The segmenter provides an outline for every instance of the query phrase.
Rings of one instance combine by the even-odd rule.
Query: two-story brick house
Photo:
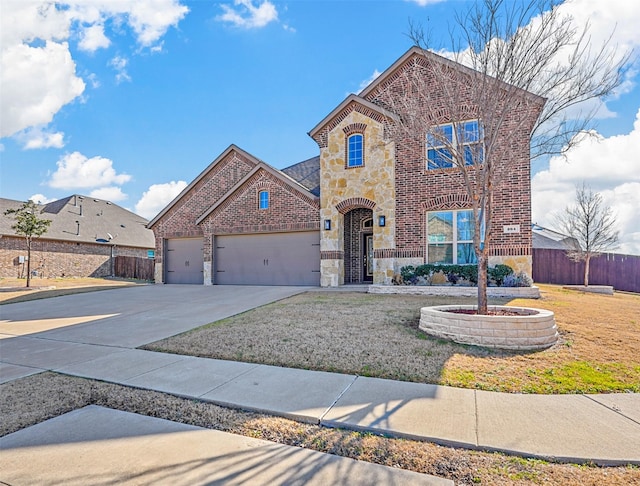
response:
[[[233,145],[212,162],[190,185],[148,224],[156,236],[156,282],[220,284],[278,284],[335,286],[359,282],[389,283],[403,265],[426,263],[473,263],[471,205],[459,171],[437,158],[443,152],[426,138],[418,143],[388,128],[399,120],[399,114],[389,110],[387,95],[405,89],[401,74],[421,63],[445,63],[454,69],[467,69],[439,56],[413,47],[359,94],[349,96],[308,132],[320,147],[320,156],[279,171]],[[533,101],[525,113],[517,113],[518,124],[505,123],[494,154],[496,164],[503,164],[508,175],[495,188],[493,203],[493,233],[489,264],[504,263],[531,275],[530,161],[529,137],[544,100],[525,92]],[[470,115],[463,128],[471,135],[468,150],[482,145],[482,122]],[[434,80],[433,99],[426,98],[424,103],[438,103],[438,84],[444,80]],[[454,130],[442,119],[443,132]]]

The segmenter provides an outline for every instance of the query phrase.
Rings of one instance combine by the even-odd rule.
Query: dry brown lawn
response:
[[[30,288],[26,288],[26,278],[0,278],[0,304],[6,304],[60,296],[76,293],[97,291],[116,287],[137,285],[147,283],[141,281],[110,278],[109,279],[85,277],[45,278],[35,277],[30,280]]]
[[[493,303],[544,308],[554,311],[561,338],[558,344],[549,349],[536,352],[505,352],[460,345],[429,337],[418,329],[420,307],[448,303],[473,303],[473,299],[438,298],[410,295],[378,295],[349,292],[308,292],[148,345],[146,349],[213,358],[244,361],[308,369],[340,372],[393,379],[508,392],[543,393],[584,393],[640,391],[640,295],[617,293],[611,296],[565,290],[557,286],[541,285],[542,298],[538,300],[494,300]]]
[[[91,404],[272,441],[384,465],[406,469],[452,479],[458,485],[515,485],[548,484],[572,486],[614,486],[640,484],[640,469],[636,467],[617,467],[603,468],[590,465],[557,464],[539,460],[507,456],[502,454],[462,450],[409,440],[388,438],[381,436],[338,429],[331,429],[261,414],[228,409],[211,404],[177,397],[161,393],[50,373],[43,373],[0,385],[0,436]]]
[[[417,329],[418,307],[452,301],[414,296],[378,296],[352,293],[314,292],[299,295],[155,344],[178,352],[309,368],[353,372],[375,376],[513,391],[538,391],[551,379],[556,379],[545,391],[564,392],[576,387],[597,388],[585,379],[604,376],[597,385],[621,383],[620,389],[636,389],[640,381],[639,336],[640,296],[620,294],[611,297],[562,290],[553,286],[542,286],[543,298],[538,301],[512,301],[508,304],[533,306],[554,310],[562,338],[556,347],[537,353],[503,353],[463,346],[429,338]],[[281,418],[225,408],[161,393],[50,373],[43,373],[0,385],[0,436],[90,404],[102,406],[273,441],[452,479],[459,485],[483,484],[498,485],[559,484],[573,486],[640,484],[640,468],[631,466],[602,468],[591,465],[573,465],[437,446],[433,444],[304,424]],[[101,289],[108,285],[126,285],[130,282],[89,279],[65,279],[46,283],[66,292]],[[18,292],[19,297],[28,299],[52,296],[44,290]],[[572,373],[580,378],[570,386],[561,381]],[[0,301],[5,300],[8,292],[0,292]],[[6,279],[1,279],[0,287],[7,286]]]

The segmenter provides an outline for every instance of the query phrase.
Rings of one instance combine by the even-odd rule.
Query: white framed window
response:
[[[362,167],[364,164],[364,154],[363,150],[364,144],[364,135],[360,133],[356,133],[349,136],[347,140],[347,168]]]
[[[472,210],[459,210],[457,211],[436,211],[427,213],[427,263],[434,264],[477,264],[473,243],[473,237],[475,225]],[[484,224],[481,230],[481,240],[484,236]]]
[[[446,168],[454,167],[454,151],[464,154],[465,165],[473,165],[475,162],[482,163],[484,155],[482,127],[478,120],[469,120],[467,121],[443,124],[433,127],[427,135],[427,169],[432,170]]]
[[[265,210],[269,208],[269,192],[267,191],[260,191],[259,194],[259,209],[264,210]]]

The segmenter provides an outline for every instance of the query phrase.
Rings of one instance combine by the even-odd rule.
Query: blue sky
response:
[[[425,23],[432,31],[431,38],[436,47],[449,48],[448,26],[455,11],[469,8],[467,0],[293,1],[259,0],[200,1],[74,0],[58,2],[58,7],[42,1],[3,0],[0,9],[2,52],[1,89],[0,196],[18,200],[35,199],[45,202],[77,193],[109,200],[150,219],[232,142],[279,169],[320,153],[307,132],[347,96],[362,87],[412,46],[407,34],[410,19]],[[600,142],[587,141],[565,160],[535,162],[533,180],[533,221],[553,227],[552,213],[572,201],[575,184],[585,181],[602,194],[618,215],[622,241],[621,252],[640,254],[640,112],[640,89],[636,63],[616,96],[607,102],[596,123]],[[575,0],[563,6],[579,25],[590,20],[594,42],[603,39],[615,28],[614,41],[622,48],[640,49],[640,4],[626,0]]]

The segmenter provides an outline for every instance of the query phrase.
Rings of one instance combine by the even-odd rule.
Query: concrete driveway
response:
[[[308,287],[213,286],[173,285],[149,285],[78,294],[0,306],[0,383],[46,369],[51,369],[138,347],[296,294],[312,288]]]

